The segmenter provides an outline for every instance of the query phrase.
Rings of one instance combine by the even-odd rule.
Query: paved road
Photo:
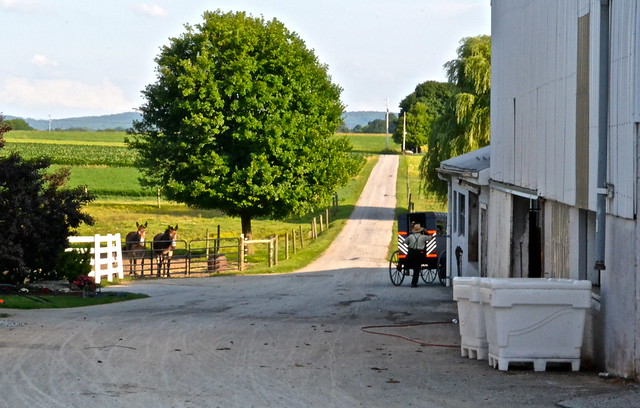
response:
[[[284,275],[223,277],[135,282],[127,290],[148,293],[151,298],[96,307],[42,311],[15,311],[4,323],[15,323],[17,327],[0,327],[0,407],[381,407],[550,407],[563,400],[567,407],[587,407],[595,398],[634,393],[636,389],[619,381],[600,379],[595,372],[575,373],[564,371],[534,372],[529,369],[503,372],[490,368],[485,361],[474,361],[460,357],[458,327],[450,321],[457,316],[450,289],[434,285],[393,287],[389,281],[385,250],[392,234],[397,156],[383,156],[374,170],[356,210],[340,236],[323,257],[302,272]]]

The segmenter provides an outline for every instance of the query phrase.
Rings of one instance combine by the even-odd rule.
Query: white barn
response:
[[[487,275],[491,277],[553,277],[591,280],[593,284],[592,306],[586,327],[582,358],[617,376],[640,378],[640,225],[638,221],[640,90],[640,3],[636,0],[492,0],[491,160],[488,185]]]

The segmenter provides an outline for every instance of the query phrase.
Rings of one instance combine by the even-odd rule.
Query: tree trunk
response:
[[[244,235],[245,239],[251,240],[252,238],[251,217],[250,215],[241,215],[241,222],[242,234]]]
[[[241,226],[243,235],[245,240],[251,240],[252,238],[251,219],[251,215],[246,215],[242,214],[241,217]],[[255,252],[253,245],[247,245],[246,250],[248,255],[253,255]]]

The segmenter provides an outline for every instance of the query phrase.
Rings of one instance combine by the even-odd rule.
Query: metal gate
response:
[[[218,239],[183,241],[185,240],[176,240],[173,254],[166,266],[160,268],[157,257],[153,253],[151,242],[146,242],[136,249],[126,250],[126,242],[122,242],[123,246],[122,254],[123,258],[123,268],[125,276],[142,278],[147,277],[183,277],[192,275],[199,276],[205,276],[226,271],[239,270],[239,252],[240,238],[222,238]]]

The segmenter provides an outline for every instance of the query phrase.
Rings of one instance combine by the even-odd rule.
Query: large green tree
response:
[[[33,130],[33,129],[24,119],[20,118],[14,118],[16,119],[6,120],[3,122],[13,130]]]
[[[251,220],[256,217],[282,218],[295,214],[303,214],[328,203],[338,187],[346,183],[357,168],[357,162],[349,153],[351,148],[346,138],[333,135],[342,121],[343,106],[340,100],[341,88],[331,82],[327,69],[297,34],[289,31],[276,19],[268,21],[239,12],[228,13],[204,12],[203,22],[194,26],[187,25],[185,34],[169,40],[156,58],[157,81],[144,88],[145,103],[140,109],[143,118],[134,124],[128,144],[139,151],[139,163],[145,184],[161,187],[167,198],[198,207],[220,209],[232,216],[240,216],[244,235],[251,237]]]
[[[454,84],[434,81],[427,81],[416,86],[415,90],[400,102],[400,116],[397,121],[397,125],[394,129],[393,135],[393,139],[397,144],[402,144],[403,137],[406,137],[405,143],[406,147],[413,150],[421,146],[426,145],[433,121],[443,113],[445,105],[450,98],[455,94],[456,88]],[[404,124],[406,120],[406,136],[404,133]]]
[[[457,52],[458,58],[446,63],[445,67],[449,82],[455,85],[459,91],[444,106],[444,111],[434,122],[428,140],[426,153],[421,162],[420,171],[424,187],[441,195],[446,195],[446,186],[438,177],[436,170],[439,166],[441,161],[472,151],[489,144],[490,140],[490,95],[491,73],[491,41],[489,35],[463,38]]]

